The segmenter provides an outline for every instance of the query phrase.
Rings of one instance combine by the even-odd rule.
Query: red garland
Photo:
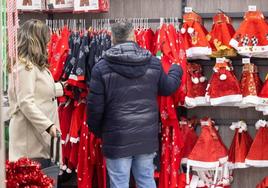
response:
[[[6,182],[7,188],[52,188],[53,186],[53,179],[52,179],[47,176],[41,171],[41,167],[40,164],[30,160],[26,158],[22,158],[15,162],[6,161]]]

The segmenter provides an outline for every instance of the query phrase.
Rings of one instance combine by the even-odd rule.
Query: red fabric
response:
[[[264,18],[263,14],[259,11],[253,11],[251,12],[246,12],[244,18],[244,20],[240,25],[238,29],[233,37],[239,44],[238,46],[243,46],[243,38],[245,37],[249,37],[249,42],[247,46],[253,46],[253,44],[251,38],[254,37],[254,36],[258,38],[258,42],[257,46],[264,46],[268,45],[267,35],[268,31],[268,26]]]
[[[248,153],[251,145],[253,141],[251,137],[246,130],[241,133],[239,133],[239,129],[237,129],[236,128],[235,133],[232,143],[230,147],[228,158],[228,161],[232,163],[232,164],[239,163],[245,163],[245,160]]]
[[[268,188],[268,176],[264,178],[256,187],[257,188]]]
[[[190,122],[186,122],[186,124],[184,124],[180,123],[180,128],[182,135],[182,136],[184,143],[184,147],[182,149],[182,157],[183,159],[187,159],[189,155],[194,147],[197,141],[198,137],[192,126]]]
[[[193,63],[188,63],[187,66],[187,97],[191,98],[200,97],[205,97],[207,85],[207,80],[206,80],[203,82],[200,81],[200,78],[203,77],[204,77],[203,74],[201,65]],[[193,79],[198,79],[198,83],[193,83]]]
[[[257,160],[259,161],[266,160],[267,162],[268,158],[268,128],[267,126],[265,127],[260,127],[251,146],[250,150],[247,156],[247,159],[252,160]]]
[[[67,27],[67,26],[62,28],[61,34],[57,42],[55,47],[55,51],[50,54],[54,55],[51,57],[50,63],[50,67],[49,68],[55,81],[59,81],[63,73],[64,66],[66,59],[68,55],[69,48],[69,44],[68,44],[70,33]],[[53,44],[53,41],[52,42]]]
[[[240,83],[243,97],[250,96],[258,96],[261,90],[262,83],[261,80],[258,75],[257,68],[254,64],[246,64],[243,66],[243,70],[241,79]]]
[[[215,67],[213,68],[217,70],[217,72],[214,72],[211,78],[210,82],[210,86],[208,90],[208,94],[210,97],[211,98],[217,98],[230,95],[236,95],[241,94],[241,91],[239,83],[233,72],[229,70],[227,70],[228,65],[222,65],[222,63],[216,63]],[[226,79],[225,80],[221,80],[220,77],[222,75],[226,75]]]
[[[88,126],[84,123],[81,129],[79,148],[78,157],[77,177],[78,179],[78,188],[90,188],[94,186],[94,181],[93,179],[95,176],[96,173],[97,175],[98,188],[106,188],[106,181],[107,183],[106,174],[106,166],[104,158],[102,154],[101,147],[101,140],[96,138],[93,134],[89,132]],[[84,112],[84,122],[86,121],[86,115]]]
[[[235,30],[232,25],[231,20],[228,16],[222,13],[219,13],[215,15],[213,19],[213,25],[210,34],[209,41],[212,47],[213,51],[217,51],[226,49],[227,48],[231,48],[231,45],[230,47],[229,43],[235,33]]]
[[[85,108],[86,108],[86,104],[83,102],[82,102],[76,106],[73,111],[72,119],[71,119],[70,136],[71,142],[76,143],[79,139],[79,137],[82,125],[86,123],[85,122],[83,118],[83,114],[86,113]]]
[[[172,96],[168,97],[159,97],[159,104],[161,116],[162,125],[161,154],[161,168],[159,180],[159,188],[176,187],[178,184],[178,180],[179,174],[178,170],[180,165],[181,157],[181,149],[183,146],[183,142],[179,128],[178,120],[176,112],[177,101],[176,101],[179,89]],[[178,56],[173,53],[177,53],[173,50],[175,49],[176,41],[172,27],[168,27],[165,23],[159,31],[158,39],[157,48],[159,52],[163,52],[162,63],[163,69],[167,73],[172,63],[172,62],[179,63]],[[171,34],[173,36],[167,36]],[[172,47],[170,46],[172,43]]]
[[[150,29],[144,29],[140,28],[140,29],[135,30],[135,36],[137,44],[143,48],[147,49],[148,50],[152,53],[154,53],[155,47],[154,38],[155,40],[155,35],[152,29],[148,28]]]
[[[222,140],[220,138],[218,133],[215,128],[212,124],[211,120],[208,120],[208,125],[203,125],[201,128],[201,132],[199,137],[195,145],[188,158],[189,159],[194,161],[211,162],[219,162],[219,159],[226,157],[227,157],[228,153],[226,148],[223,144]]]
[[[210,48],[210,45],[206,37],[208,33],[208,32],[204,27],[202,24],[202,18],[198,15],[196,13],[192,12],[193,13],[186,13],[183,17],[184,22],[182,26],[182,27],[185,32],[182,32],[182,35],[184,42],[186,50],[191,48],[194,47],[206,47]],[[193,33],[189,33],[188,30],[188,28],[192,28],[194,29]]]

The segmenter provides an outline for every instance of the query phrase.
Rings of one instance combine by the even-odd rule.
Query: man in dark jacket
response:
[[[112,38],[114,46],[106,52],[103,58],[94,66],[90,83],[90,93],[88,97],[88,117],[87,122],[90,129],[97,137],[101,137],[103,141],[103,152],[106,159],[111,188],[127,188],[129,185],[130,170],[131,168],[138,188],[155,188],[156,186],[154,179],[154,168],[153,161],[155,153],[158,149],[159,145],[158,135],[159,131],[159,114],[157,100],[158,95],[168,96],[175,92],[180,84],[182,73],[181,66],[173,64],[168,74],[164,72],[159,59],[155,57],[148,51],[139,47],[134,41],[134,33],[132,24],[126,21],[122,21],[112,25]]]

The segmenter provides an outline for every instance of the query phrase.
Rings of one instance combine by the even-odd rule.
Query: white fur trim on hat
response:
[[[242,96],[243,95],[239,94],[234,95],[236,94],[232,95],[229,95],[215,98],[211,98],[210,96],[210,100],[209,98],[211,105],[216,106],[221,104],[232,103],[237,103],[242,101]]]
[[[229,43],[229,45],[236,49],[238,49],[239,42],[234,39],[231,39]]]
[[[255,167],[268,167],[268,160],[254,160],[246,159],[245,161],[247,165]]]
[[[211,169],[217,167],[221,164],[223,164],[227,162],[228,160],[228,156],[224,157],[220,159],[218,160],[220,161],[211,162],[199,161],[188,159],[187,164],[188,165],[195,167],[203,168],[207,169]]]
[[[242,133],[243,131],[247,131],[247,124],[243,121],[239,121],[239,125],[240,129],[239,127],[239,133]]]
[[[194,32],[194,28],[190,27],[187,29],[187,31],[190,35],[191,34]]]
[[[212,54],[212,49],[208,47],[192,47],[186,50],[186,54],[188,59],[202,59],[206,60],[211,58],[207,57]]]
[[[262,127],[266,127],[267,123],[267,121],[263,120],[258,120],[255,125],[255,126],[257,130]]]

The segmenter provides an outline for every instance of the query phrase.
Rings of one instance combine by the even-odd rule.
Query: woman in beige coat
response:
[[[50,155],[50,144],[51,136],[56,137],[57,128],[59,131],[59,123],[57,107],[57,101],[55,97],[63,95],[63,83],[55,83],[48,68],[47,59],[47,43],[49,42],[50,36],[49,28],[45,24],[38,20],[29,20],[23,24],[19,31],[18,38],[18,57],[19,61],[11,66],[10,75],[9,77],[10,81],[8,94],[10,103],[10,113],[11,119],[9,129],[10,140],[9,145],[9,158],[12,162],[22,157],[37,158],[42,158],[49,159]]]

